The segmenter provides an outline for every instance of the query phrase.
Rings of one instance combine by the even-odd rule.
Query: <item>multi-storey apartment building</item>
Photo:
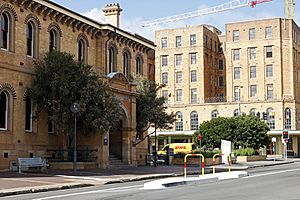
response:
[[[168,110],[177,113],[177,121],[173,131],[163,131],[159,133],[160,136],[169,135],[168,141],[173,142],[177,135],[191,134],[196,129],[198,124],[202,122],[218,116],[228,117],[238,115],[242,113],[255,115],[259,117],[267,116],[266,121],[270,128],[270,135],[277,137],[277,147],[282,154],[281,134],[284,129],[290,130],[291,139],[288,144],[288,148],[292,155],[299,156],[300,151],[299,126],[299,111],[300,55],[299,51],[300,43],[300,29],[293,20],[276,18],[272,19],[259,20],[226,24],[225,34],[221,35],[217,32],[206,28],[207,26],[188,27],[170,30],[161,30],[156,33],[157,48],[156,53],[156,79],[158,83],[164,83],[164,74],[169,73],[167,87],[163,88],[169,93],[162,91],[162,95],[168,97]],[[184,84],[180,87],[176,81],[176,66],[172,65],[172,60],[181,51],[183,55],[182,67]],[[200,62],[196,67],[198,74],[195,83],[189,81],[190,73],[192,66],[187,55],[192,53],[196,51]],[[186,41],[195,32],[199,46],[192,50],[187,43],[182,43],[181,47],[176,47],[176,38],[182,36],[182,41]],[[191,102],[193,88],[197,89],[197,102]],[[171,62],[166,66],[162,65],[164,57],[169,57]],[[216,43],[204,48],[206,42],[205,38]],[[178,91],[182,89],[182,98],[178,102]],[[159,143],[167,143],[167,139],[164,137]]]
[[[51,161],[63,161],[68,160],[68,134],[57,134],[54,124],[49,123],[47,112],[36,120],[32,119],[33,108],[30,98],[26,96],[26,90],[30,85],[34,75],[33,61],[40,58],[50,50],[64,51],[73,54],[75,58],[92,66],[95,71],[102,77],[108,80],[112,89],[121,101],[124,115],[119,127],[104,134],[91,134],[85,135],[78,133],[78,161],[93,161],[78,164],[78,167],[100,167],[105,168],[110,165],[110,155],[114,155],[126,164],[137,165],[140,159],[144,164],[147,151],[147,145],[136,147],[134,143],[136,135],[136,86],[129,81],[129,76],[133,74],[142,74],[154,78],[154,43],[140,36],[125,31],[119,28],[119,17],[121,10],[119,4],[108,4],[103,10],[110,24],[104,24],[97,22],[47,0],[20,0],[16,1],[0,0],[1,39],[0,60],[0,169],[8,169],[11,161],[16,161],[18,157],[46,157]],[[49,167],[55,167],[55,163],[51,163]],[[61,167],[68,167],[67,163]]]

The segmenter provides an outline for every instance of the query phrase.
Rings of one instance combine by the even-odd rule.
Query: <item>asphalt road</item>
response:
[[[117,184],[86,188],[40,193],[15,196],[0,198],[2,200],[30,200],[55,200],[59,199],[68,200],[189,200],[236,200],[265,200],[269,199],[276,200],[300,200],[300,163],[293,163],[295,164],[258,168],[248,170],[249,175],[248,177],[232,180],[227,180],[210,183],[177,186],[159,190],[147,190],[143,189],[143,185],[146,181]]]

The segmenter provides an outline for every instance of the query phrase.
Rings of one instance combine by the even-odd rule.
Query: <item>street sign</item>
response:
[[[199,142],[200,141],[201,141],[203,137],[199,134],[197,138]]]
[[[272,143],[276,143],[276,137],[272,137]]]

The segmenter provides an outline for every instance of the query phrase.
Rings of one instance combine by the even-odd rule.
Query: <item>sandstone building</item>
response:
[[[270,128],[269,134],[277,138],[277,148],[282,154],[281,132],[285,129],[289,130],[291,137],[288,144],[289,155],[300,157],[300,151],[300,120],[300,105],[299,101],[300,89],[300,28],[293,20],[289,19],[273,18],[275,19],[267,19],[226,24],[224,35],[214,27],[206,25],[173,29],[160,30],[156,32],[156,81],[167,85],[161,90],[161,95],[166,97],[168,110],[177,114],[177,120],[173,131],[159,131],[159,145],[171,142],[185,142],[193,140],[191,136],[198,127],[198,123],[220,116],[229,117],[238,115],[242,113],[255,115],[261,118],[264,113],[267,117],[266,121]]]
[[[15,161],[19,157],[46,157],[53,163],[52,167],[60,167],[53,161],[63,161],[68,160],[66,142],[68,135],[57,134],[53,125],[47,119],[47,114],[36,120],[32,119],[33,110],[31,100],[26,95],[26,88],[30,86],[33,75],[33,61],[40,58],[51,49],[68,52],[76,56],[75,58],[93,66],[96,72],[108,80],[114,92],[122,102],[122,107],[124,111],[124,116],[120,124],[119,128],[103,135],[93,134],[86,136],[78,134],[78,151],[79,167],[107,168],[110,164],[110,155],[122,160],[124,164],[135,165],[145,163],[145,155],[147,151],[145,144],[137,147],[134,145],[136,132],[136,92],[135,85],[129,81],[129,76],[133,74],[142,74],[154,79],[154,43],[138,35],[127,32],[119,28],[119,17],[121,10],[119,4],[108,4],[103,10],[110,24],[103,24],[90,19],[50,1],[46,0],[0,0],[1,39],[0,60],[0,169],[8,169],[11,161]],[[66,163],[60,166],[68,167]],[[109,141],[106,146],[105,140]],[[80,163],[83,160],[86,164]]]

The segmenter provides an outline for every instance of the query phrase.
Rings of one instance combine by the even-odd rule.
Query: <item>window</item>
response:
[[[196,82],[197,80],[197,71],[196,70],[192,70],[191,73],[191,82]]]
[[[26,97],[25,104],[25,131],[30,132],[32,132],[32,102],[30,98],[28,97]]]
[[[255,28],[250,28],[249,31],[249,40],[254,40],[256,37],[256,33]]]
[[[175,130],[178,131],[183,131],[183,116],[181,112],[177,112],[176,115]]]
[[[250,97],[257,97],[257,85],[250,85]]]
[[[54,128],[55,126],[54,127],[53,114],[50,112],[48,112],[48,133],[53,134],[55,130]]]
[[[275,114],[273,108],[268,108],[266,112],[267,112],[267,117],[268,115],[267,119],[267,123],[270,129],[270,130],[274,130],[275,128]]]
[[[249,47],[250,60],[256,59],[256,48],[254,47],[250,48]]]
[[[224,87],[224,77],[222,76],[218,76],[218,87],[220,88]]]
[[[191,112],[190,117],[190,124],[191,122],[190,127],[191,125],[190,129],[193,130],[198,130],[198,113],[196,111],[192,111],[194,112]]]
[[[239,41],[239,31],[237,30],[233,30],[233,41]]]
[[[217,118],[219,113],[218,112],[217,110],[213,110],[211,113],[211,119],[213,119]]]
[[[272,27],[266,27],[265,30],[265,38],[272,38]]]
[[[78,44],[78,61],[81,62],[86,63],[87,61],[86,56],[87,58],[87,48],[86,41],[83,39],[79,39]]]
[[[116,50],[114,46],[111,46],[109,49],[109,73],[115,72],[117,71],[116,66],[117,66],[116,63]]]
[[[179,72],[176,72],[176,83],[182,83],[183,74],[180,70]]]
[[[269,99],[273,99],[273,84],[267,84],[267,97],[268,101]]]
[[[164,55],[165,56],[161,56],[162,67],[164,67],[168,66],[168,56]]]
[[[130,68],[130,54],[128,52],[124,52],[123,55],[123,74],[127,77],[129,77],[131,72],[129,71],[131,71]]]
[[[218,66],[218,70],[221,71],[222,71],[224,67],[223,66],[223,59],[219,59]]]
[[[177,89],[176,92],[176,101],[182,101],[182,89]]]
[[[197,54],[195,53],[191,53],[190,55],[191,61],[191,65],[198,63],[197,62]]]
[[[181,66],[182,64],[182,54],[179,54],[175,55],[175,66]]]
[[[34,45],[35,41],[34,43],[35,38],[34,33],[34,27],[33,22],[28,22],[26,29],[26,35],[27,51],[27,55],[33,57],[34,53]]]
[[[196,88],[192,88],[191,91],[191,103],[193,104],[197,103],[197,89]]]
[[[164,96],[165,102],[168,101],[168,96],[169,98],[168,94],[168,90],[163,90],[162,93],[163,98]]]
[[[190,37],[190,46],[195,46],[196,44],[196,34],[191,34]]]
[[[5,91],[1,91],[3,92],[0,92],[0,130],[8,130],[8,117],[9,101],[8,95]]]
[[[273,65],[271,64],[269,65],[267,65],[266,68],[266,77],[273,77]]]
[[[143,63],[141,57],[137,57],[136,60],[136,74],[142,74],[142,70],[143,66],[142,68]]]
[[[272,46],[267,46],[266,49],[266,58],[272,58]]]
[[[254,108],[252,108],[249,113],[249,115],[254,116],[256,116],[256,109]]]
[[[256,78],[256,66],[250,66],[250,79],[252,79]]]
[[[163,73],[162,74],[162,84],[167,85],[168,83],[168,74],[169,73],[165,72]]]
[[[233,49],[233,60],[236,61],[240,60],[240,49]]]
[[[10,25],[11,27],[10,19],[7,13],[5,12],[3,12],[1,16],[1,48],[7,50],[9,50],[10,32]]]
[[[161,44],[162,48],[167,48],[167,37],[162,37],[161,40]]]
[[[49,46],[49,50],[50,52],[54,50],[58,51],[59,49],[59,34],[55,29],[51,29],[49,33],[50,37]]]
[[[181,47],[181,36],[176,36],[176,45],[177,49],[179,47]]]
[[[291,113],[291,109],[290,108],[286,108],[285,111],[285,129],[290,130],[291,130],[292,124]]]
[[[234,80],[239,80],[240,78],[240,69],[242,68],[238,67],[234,67]]]

